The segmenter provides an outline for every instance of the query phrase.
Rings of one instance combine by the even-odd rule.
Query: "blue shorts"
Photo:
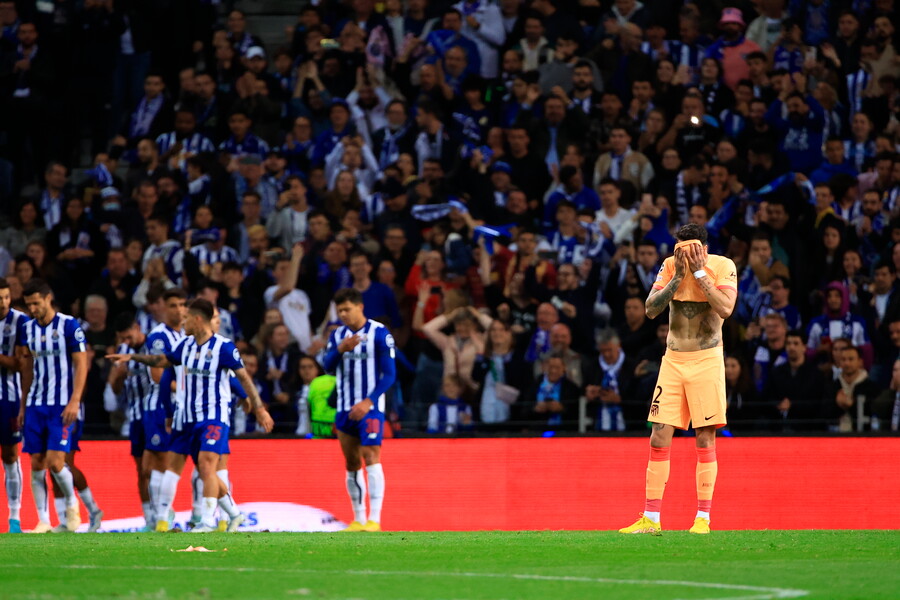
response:
[[[361,421],[354,421],[349,418],[349,412],[337,412],[335,419],[335,425],[338,430],[345,433],[359,438],[361,446],[382,446],[382,441],[385,415],[379,411],[371,409]]]
[[[187,423],[183,425],[186,429],[182,430],[173,429],[169,441],[169,451],[176,454],[187,456],[191,454],[191,432],[192,434],[191,424]]]
[[[12,446],[17,444],[22,441],[22,433],[18,427],[18,415],[20,408],[19,402],[2,402],[0,405],[0,445],[7,446]]]
[[[138,458],[143,456],[145,445],[145,434],[143,420],[133,420],[130,424],[129,436],[131,448],[131,456]]]
[[[72,432],[70,436],[70,448],[69,452],[73,452],[80,451],[80,447],[79,443],[82,437],[83,433],[83,421],[77,420],[74,425]]]
[[[227,453],[228,447],[229,425],[213,420],[208,420],[194,424],[191,433],[191,456],[195,464],[197,464],[199,453],[204,451],[211,452],[221,455]]]
[[[67,426],[63,426],[62,407],[31,406],[26,408],[24,430],[24,441],[23,452],[30,454],[42,454],[47,451],[59,451],[67,453],[72,451],[71,437],[76,423]]]
[[[170,450],[170,435],[166,430],[165,424],[166,418],[164,411],[157,411],[145,414],[142,420],[143,424],[143,435],[144,449],[154,452],[166,452]]]

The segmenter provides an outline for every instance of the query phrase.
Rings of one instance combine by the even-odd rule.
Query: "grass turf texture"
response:
[[[3,535],[0,539],[0,599],[85,598],[270,598],[425,599],[636,598],[668,599],[859,598],[900,598],[900,531],[793,531],[737,532],[714,531],[709,537],[669,531],[661,537],[629,536],[608,532],[347,533],[329,534],[115,534]],[[204,546],[218,553],[175,553],[189,545]]]

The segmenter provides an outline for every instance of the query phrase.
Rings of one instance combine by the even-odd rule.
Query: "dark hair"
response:
[[[0,277],[0,289],[9,289],[10,287],[8,282],[5,277]]]
[[[770,279],[769,283],[777,280],[780,281],[785,289],[791,289],[791,282],[789,278],[785,276],[781,275],[775,275]]]
[[[207,321],[211,321],[214,315],[214,307],[211,302],[201,298],[197,298],[192,301],[188,307],[189,312],[200,315]]]
[[[238,263],[233,261],[229,261],[222,264],[222,271],[234,271],[234,270],[238,271],[243,272],[243,267]]]
[[[48,283],[44,280],[39,278],[32,278],[25,286],[23,290],[23,297],[25,297],[37,294],[44,297],[51,294],[52,290]]]
[[[362,305],[363,301],[362,294],[354,288],[344,288],[337,291],[333,297],[333,301],[336,306],[349,302],[356,305]]]
[[[856,353],[857,357],[861,359],[862,358],[862,354],[860,348],[851,344],[846,348],[843,350],[844,352],[848,351],[852,351]]]
[[[135,323],[135,315],[130,312],[124,312],[118,314],[114,320],[114,330],[118,333],[126,331],[132,327]]]
[[[163,297],[166,291],[165,286],[161,283],[150,284],[146,296],[147,304],[152,304],[156,302]]]
[[[805,334],[801,330],[797,329],[791,329],[786,333],[786,338],[793,337],[800,338],[801,341],[805,346],[807,342]]]
[[[881,260],[874,266],[873,272],[879,269],[883,268],[887,268],[892,275],[896,273],[896,268],[893,262],[889,260]],[[0,284],[0,289],[2,289],[4,285]]]
[[[162,295],[162,297],[167,303],[171,298],[176,298],[184,300],[188,298],[186,291],[181,288],[175,288],[167,289]]]
[[[689,223],[679,228],[676,234],[676,239],[680,241],[697,240],[704,244],[707,243],[708,233],[705,227],[693,223]]]

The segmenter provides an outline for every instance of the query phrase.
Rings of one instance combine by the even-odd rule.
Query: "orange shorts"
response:
[[[717,347],[691,352],[675,352],[667,350],[662,359],[657,384],[654,390],[648,420],[654,423],[668,424],[681,429],[687,429],[692,420],[694,428],[713,425],[720,427],[726,426],[726,395],[723,347]]]

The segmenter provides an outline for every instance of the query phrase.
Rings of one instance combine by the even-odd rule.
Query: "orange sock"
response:
[[[697,515],[707,518],[709,514],[717,475],[717,466],[716,449],[714,445],[706,448],[696,448],[698,460],[696,471],[696,479],[698,503],[698,513],[706,513]]]
[[[666,483],[668,479],[670,470],[670,448],[661,448],[651,447],[646,476],[646,498],[644,514],[652,520],[658,522],[661,505]]]

